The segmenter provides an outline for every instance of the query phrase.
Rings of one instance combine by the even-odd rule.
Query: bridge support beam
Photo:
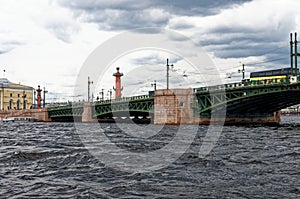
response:
[[[280,116],[280,112],[274,112],[274,113],[267,116],[247,116],[233,117],[227,116],[225,119],[225,125],[259,125],[257,124],[266,125],[274,125],[279,124],[281,120]],[[211,121],[211,118],[195,118],[195,123],[197,123],[201,125],[209,125]]]
[[[231,117],[227,117],[225,121],[225,124],[231,125],[229,124],[237,125],[242,124],[240,125],[247,124],[259,124],[274,125],[279,124],[281,120],[280,116],[280,112],[275,112],[272,114],[261,116],[252,116]]]
[[[92,117],[92,107],[90,102],[85,102],[83,106],[82,121],[84,123],[94,123],[98,122],[98,120],[93,118]]]
[[[190,124],[194,123],[192,104],[193,102],[193,93],[191,88],[187,89],[164,89],[155,91],[154,104],[154,124],[175,124],[173,125],[182,124]]]

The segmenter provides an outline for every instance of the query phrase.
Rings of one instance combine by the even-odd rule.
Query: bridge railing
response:
[[[149,95],[140,95],[138,96],[126,97],[115,99],[110,100],[106,100],[96,101],[91,104],[95,104],[99,105],[100,104],[108,104],[122,102],[126,102],[139,100],[143,100],[153,98],[153,96]],[[71,103],[66,105],[62,105],[50,107],[49,106],[48,111],[51,111],[65,109],[71,109],[75,107],[83,107],[83,102],[79,102],[81,103]]]
[[[70,103],[66,105],[62,105],[50,107],[47,108],[48,111],[56,110],[65,109],[71,109],[75,107],[83,107],[83,102],[72,102],[74,103]]]
[[[103,100],[94,102],[93,104],[108,104],[122,102],[134,101],[139,100],[143,100],[153,98],[153,96],[149,95],[138,95],[140,96],[124,97],[115,99],[107,100]]]

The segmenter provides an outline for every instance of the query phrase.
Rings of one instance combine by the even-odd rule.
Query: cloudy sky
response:
[[[126,0],[122,1],[104,0],[22,0],[0,0],[0,61],[1,77],[5,76],[11,81],[36,87],[40,85],[48,90],[50,100],[70,100],[72,96],[76,78],[83,64],[91,52],[104,42],[121,33],[138,28],[151,27],[158,27],[173,30],[189,38],[206,51],[214,62],[225,82],[232,81],[240,81],[241,75],[236,72],[245,63],[247,75],[252,71],[285,67],[289,67],[289,32],[300,31],[300,4],[295,0],[255,0],[251,1],[235,0],[216,0],[212,1],[204,0],[162,0],[140,1]],[[99,89],[105,88],[105,98],[113,85],[114,80],[111,74],[118,64],[124,73],[123,82],[126,89],[125,94],[133,94],[132,90],[139,94],[151,90],[151,82],[156,80],[159,88],[165,88],[165,63],[167,56],[175,66],[171,74],[171,87],[177,87],[184,86],[182,81],[176,81],[176,77],[183,77],[194,86],[201,85],[191,71],[186,68],[181,59],[163,52],[145,51],[127,57],[123,57],[116,61],[108,72],[107,79],[99,85],[96,81],[92,86],[95,96],[99,95]],[[225,79],[228,73],[232,74],[230,79]],[[82,93],[82,98],[86,98],[86,93]]]

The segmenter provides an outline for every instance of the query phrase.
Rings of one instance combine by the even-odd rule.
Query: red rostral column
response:
[[[120,73],[119,70],[120,68],[118,67],[116,68],[117,72],[112,75],[116,77],[115,82],[115,86],[117,87],[113,88],[115,91],[115,99],[120,98],[121,96],[121,92],[123,89],[121,86],[121,76],[123,76],[123,73]]]
[[[42,103],[41,95],[41,91],[43,90],[40,89],[40,85],[38,85],[37,94],[37,109],[41,109],[41,101]]]

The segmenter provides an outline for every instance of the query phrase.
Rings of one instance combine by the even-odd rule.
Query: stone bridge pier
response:
[[[164,89],[155,91],[154,104],[154,124],[172,124],[176,125],[181,124],[191,124],[196,122],[193,116],[193,103],[194,101],[193,92],[191,88],[187,89]]]

